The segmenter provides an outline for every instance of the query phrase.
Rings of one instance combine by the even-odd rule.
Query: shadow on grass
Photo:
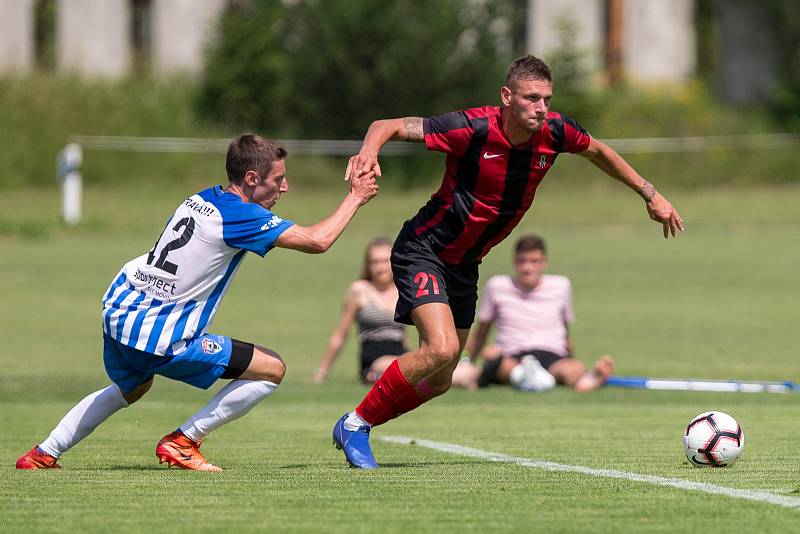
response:
[[[433,461],[411,462],[400,462],[380,463],[380,469],[408,468],[419,467],[429,467],[439,465],[462,465],[480,463],[473,460],[460,460],[458,461]],[[289,464],[279,467],[279,469],[307,469],[311,468],[330,467],[330,463],[323,464],[315,463],[307,464]],[[337,462],[337,466],[341,465],[344,469],[354,469],[346,465],[340,464]]]
[[[117,465],[119,466],[96,467],[83,466],[65,467],[65,470],[72,471],[136,471],[161,471],[168,472],[171,470],[163,466],[151,465],[147,466],[139,465]],[[173,472],[185,471],[181,469],[172,469]]]
[[[435,461],[413,462],[400,462],[380,463],[381,467],[390,469],[394,468],[415,467],[427,467],[439,465],[473,465],[477,463],[494,463],[492,462],[484,462],[472,460],[460,460],[458,461]]]

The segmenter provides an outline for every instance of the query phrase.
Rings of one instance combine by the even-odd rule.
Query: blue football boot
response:
[[[348,463],[354,468],[369,469],[374,469],[379,467],[372,453],[369,441],[370,426],[361,426],[355,431],[349,431],[344,427],[344,423],[349,414],[345,414],[338,420],[333,429],[333,442],[337,449],[343,450]]]

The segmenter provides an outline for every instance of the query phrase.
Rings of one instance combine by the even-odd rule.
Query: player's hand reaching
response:
[[[378,161],[378,154],[381,148],[392,138],[403,141],[424,142],[423,119],[419,117],[405,117],[391,119],[380,119],[373,122],[369,127],[360,150],[358,154],[350,158],[344,177],[345,181],[350,181],[355,177],[373,171],[376,178],[383,176]]]
[[[371,172],[377,177],[381,177],[381,171],[376,152],[368,151],[363,149],[359,154],[350,158],[348,164],[345,174],[345,181],[351,181],[355,177]]]
[[[354,195],[359,201],[361,206],[377,195],[379,187],[375,178],[376,173],[373,171],[369,171],[363,174],[353,174],[350,180],[350,193]]]
[[[662,224],[664,237],[668,239],[670,232],[673,237],[676,237],[676,232],[684,230],[684,224],[682,218],[668,200],[659,193],[656,193],[650,200],[646,202],[646,208],[651,219]]]

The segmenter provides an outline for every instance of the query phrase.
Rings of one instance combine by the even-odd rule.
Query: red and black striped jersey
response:
[[[502,130],[500,106],[485,106],[423,119],[424,138],[428,149],[445,152],[446,166],[442,184],[439,189],[414,217],[405,223],[404,231],[426,239],[441,260],[449,264],[475,263],[479,261],[512,231],[532,204],[536,189],[558,154],[564,152],[578,153],[586,150],[590,141],[589,133],[571,118],[556,112],[549,112],[544,126],[525,143],[513,146]]]

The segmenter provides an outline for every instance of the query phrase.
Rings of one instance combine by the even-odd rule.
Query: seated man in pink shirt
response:
[[[603,385],[612,372],[614,362],[610,356],[601,356],[590,371],[583,362],[572,357],[572,346],[568,326],[574,319],[570,280],[564,276],[544,274],[547,264],[544,240],[535,235],[527,235],[518,240],[515,250],[514,263],[517,276],[500,275],[489,278],[479,304],[477,329],[472,333],[466,347],[473,361],[479,354],[485,361],[482,370],[470,362],[461,363],[455,373],[453,384],[471,389],[488,386],[493,383],[508,384],[525,391],[545,391],[553,388],[557,382],[582,392],[591,391]],[[496,326],[496,345],[483,347],[492,324]]]

